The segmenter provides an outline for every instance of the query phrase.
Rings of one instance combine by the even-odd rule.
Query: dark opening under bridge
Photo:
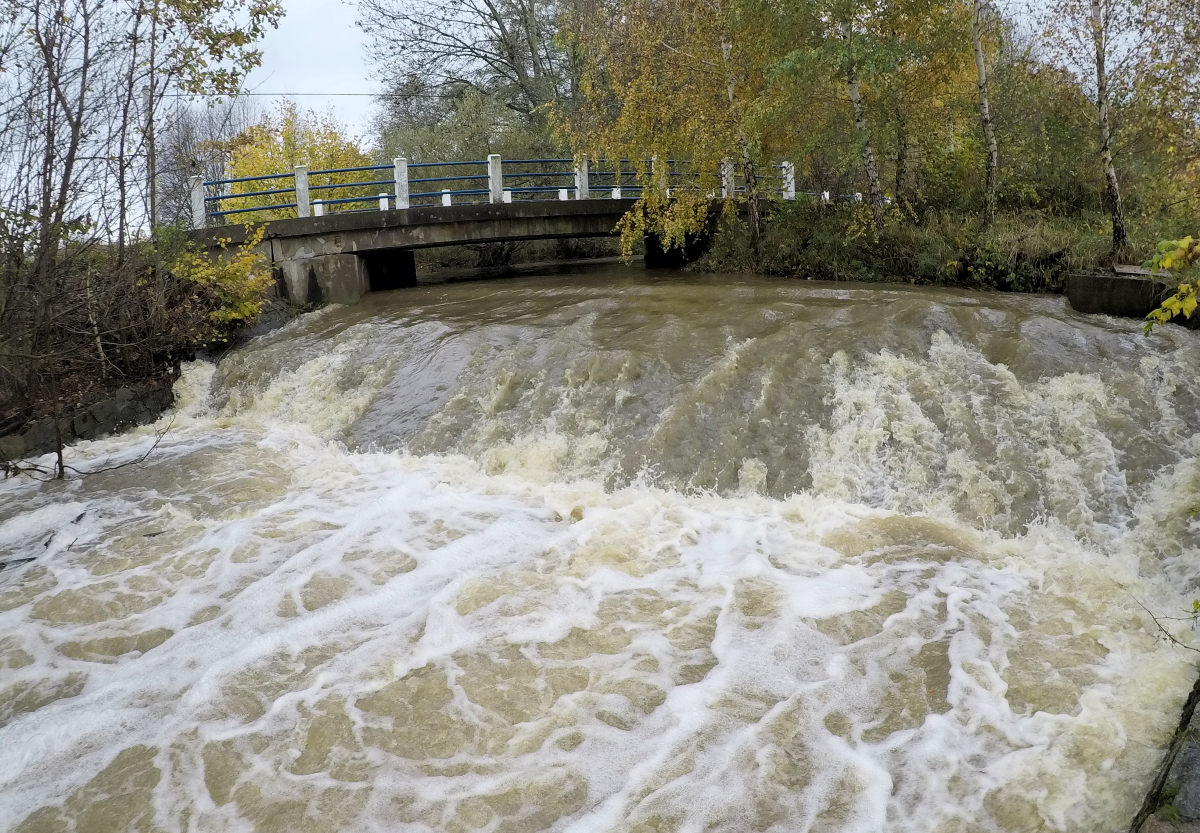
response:
[[[296,303],[353,301],[366,292],[416,284],[415,249],[477,243],[610,236],[643,191],[628,161],[592,170],[587,160],[545,159],[503,161],[495,154],[484,161],[409,164],[403,157],[388,165],[313,171],[299,165],[290,173],[211,181],[192,180],[193,241],[211,250],[244,242],[248,233],[245,223],[267,223],[260,249],[275,270],[281,292]],[[796,199],[794,166],[787,162],[771,166],[765,186],[787,201]],[[731,163],[721,169],[721,199],[745,190]],[[669,163],[658,180],[668,195],[683,182],[686,172]],[[648,261],[664,254],[654,241],[648,241]],[[828,193],[810,195],[828,202]],[[329,196],[313,200],[313,192]],[[411,172],[427,174],[410,179]]]

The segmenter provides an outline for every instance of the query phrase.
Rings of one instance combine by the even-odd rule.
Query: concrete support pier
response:
[[[328,254],[278,261],[274,266],[277,284],[282,297],[293,304],[303,306],[327,303],[354,303],[367,293],[417,286],[415,253],[412,249],[375,251],[358,254]]]
[[[371,289],[370,279],[364,259],[354,254],[324,254],[306,258],[278,261],[274,266],[277,282],[282,296],[291,303],[301,306],[329,303],[354,303]]]

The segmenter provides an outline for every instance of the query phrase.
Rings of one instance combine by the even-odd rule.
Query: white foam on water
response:
[[[36,552],[36,561],[0,573],[0,825],[12,830],[495,831],[1097,831],[1122,829],[1136,808],[1196,672],[1190,657],[1160,639],[1139,601],[1161,612],[1187,609],[1196,572],[1197,443],[1174,401],[1164,364],[1144,363],[1179,456],[1132,494],[1118,453],[1098,421],[1119,419],[1124,397],[1097,374],[1077,373],[1024,382],[944,334],[917,360],[882,351],[857,362],[835,354],[828,363],[830,418],[807,429],[815,488],[784,496],[765,494],[772,461],[743,452],[728,492],[673,489],[649,473],[613,488],[603,459],[613,439],[584,403],[638,395],[635,364],[598,359],[542,418],[514,422],[509,404],[546,394],[522,382],[481,405],[502,421],[486,454],[350,452],[339,442],[389,376],[387,362],[355,363],[371,333],[353,328],[318,353],[291,359],[272,375],[244,355],[218,370],[195,364],[184,371],[173,426],[144,464],[59,484],[0,482],[0,558]],[[987,396],[947,398],[948,419],[983,421],[998,439],[1042,449],[1047,493],[1062,501],[1026,525],[982,522],[1013,511],[1013,484],[932,416],[919,391],[973,373]],[[722,397],[756,343],[740,339],[677,398],[693,410]],[[73,460],[131,459],[156,438],[154,427],[72,448]],[[760,417],[781,376],[764,372],[752,385]]]

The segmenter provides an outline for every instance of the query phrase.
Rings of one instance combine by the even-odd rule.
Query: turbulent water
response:
[[[0,571],[0,830],[49,831],[389,831],[621,833],[1117,831],[1129,825],[1195,676],[1194,656],[1162,640],[1147,612],[1187,619],[1200,565],[1200,380],[1200,336],[1172,328],[1145,339],[1138,323],[1076,315],[1058,298],[684,277],[611,269],[574,275],[424,287],[311,314],[221,360],[187,367],[177,387],[178,410],[154,426],[69,449],[69,463],[82,471],[132,464],[58,484],[0,481],[0,560],[34,558]],[[1162,619],[1184,641],[1188,622]]]

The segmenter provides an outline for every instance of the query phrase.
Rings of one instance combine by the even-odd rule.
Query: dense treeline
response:
[[[380,149],[386,153],[535,152],[559,142],[594,159],[687,160],[669,204],[651,193],[630,230],[653,228],[677,239],[700,220],[687,194],[699,200],[720,191],[722,164],[733,164],[746,197],[765,196],[780,183],[772,161],[796,162],[799,190],[863,195],[862,211],[839,210],[841,232],[858,235],[867,248],[903,227],[941,225],[937,236],[987,235],[1047,220],[1057,243],[1063,217],[1075,221],[1089,252],[1117,259],[1141,258],[1155,239],[1194,227],[1200,186],[1200,5],[1194,0],[1056,0],[1006,7],[982,0],[525,0],[417,3],[413,0],[362,0],[363,13],[377,36],[376,54],[395,54],[379,128]],[[761,263],[778,257],[778,248],[762,249],[768,223],[751,211],[746,255]],[[655,186],[652,165],[637,162],[644,184]],[[1103,215],[1108,246],[1097,247],[1097,224]]]

